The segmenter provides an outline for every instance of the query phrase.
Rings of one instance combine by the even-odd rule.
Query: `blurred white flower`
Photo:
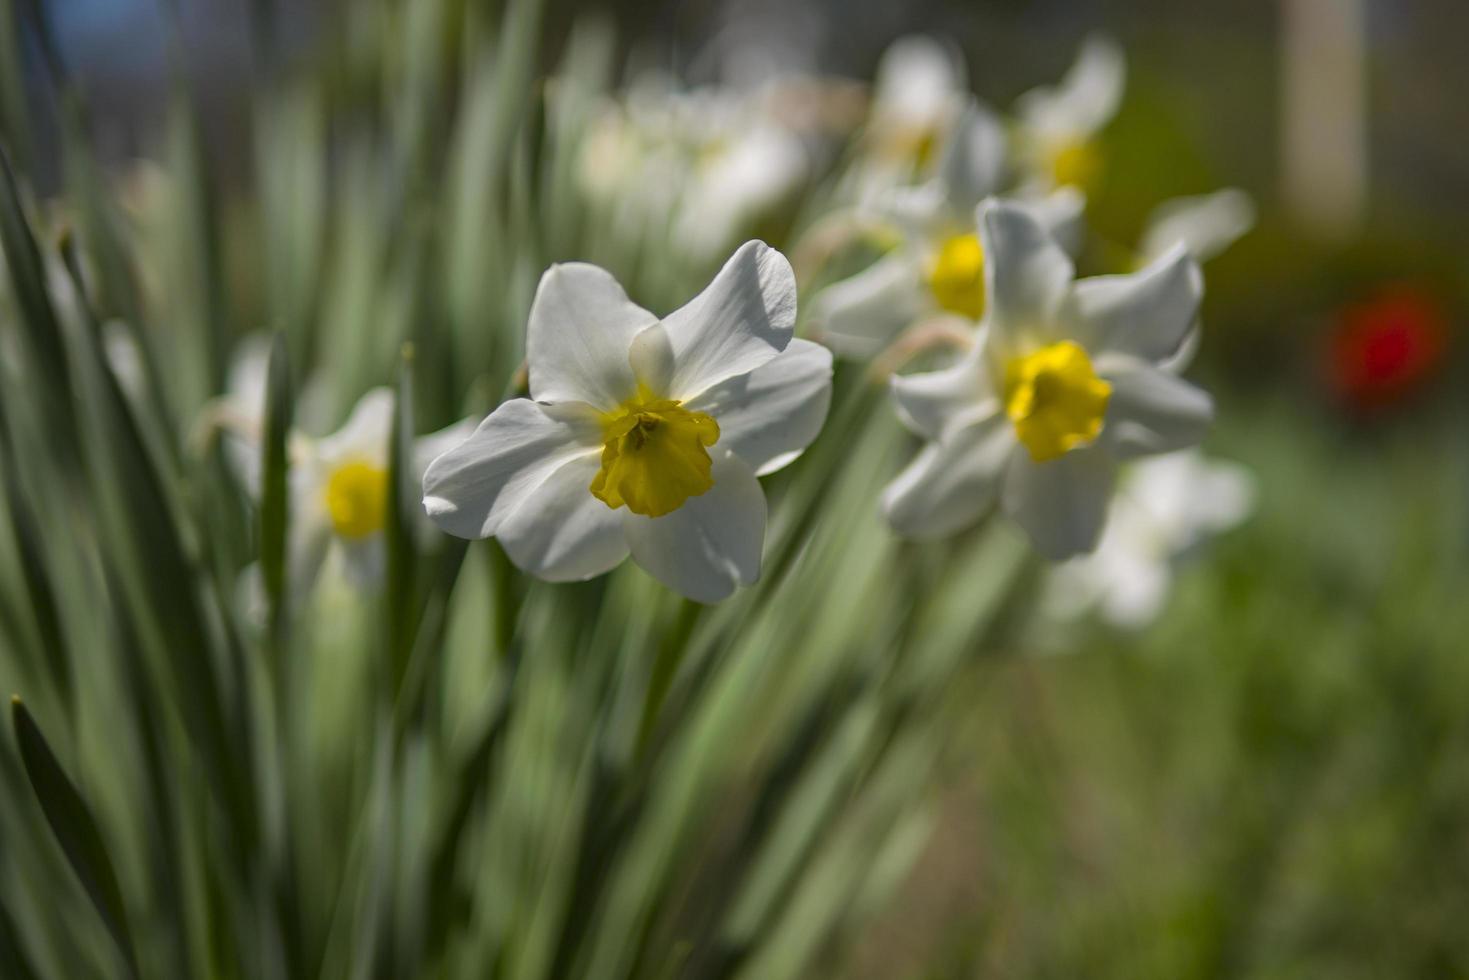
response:
[[[969,525],[998,500],[1001,509],[1023,527],[1040,553],[1056,561],[1093,549],[1101,533],[1118,461],[1196,445],[1212,418],[1210,397],[1163,367],[1195,330],[1203,283],[1196,262],[1179,247],[1139,273],[1073,281],[1073,263],[1028,211],[1011,203],[991,200],[980,207],[980,236],[985,257],[987,307],[976,345],[957,365],[941,371],[894,378],[892,388],[900,419],[928,442],[915,460],[883,493],[886,518],[901,535],[919,538],[946,535]]]
[[[288,436],[289,487],[288,576],[293,596],[309,593],[332,554],[339,556],[341,571],[352,585],[367,592],[380,585],[383,570],[389,451],[395,396],[385,387],[364,393],[339,431],[317,440],[295,429]],[[261,491],[261,465],[268,344],[247,341],[231,368],[229,393],[206,411],[206,421],[223,432],[228,460],[246,490],[258,501]],[[468,419],[414,441],[412,478],[417,482],[430,460],[473,432],[473,421]],[[263,610],[257,571],[252,567],[245,576],[246,607]]]
[[[1043,601],[1046,611],[1057,618],[1074,618],[1095,608],[1104,619],[1123,628],[1139,628],[1153,621],[1165,605],[1177,561],[1210,537],[1242,524],[1253,510],[1256,494],[1254,474],[1238,464],[1208,459],[1194,449],[1139,461],[1125,470],[1109,513],[1106,529],[1095,552],[1059,565],[1050,574]]]
[[[375,388],[362,396],[339,431],[316,440],[297,435],[290,473],[289,575],[292,589],[309,589],[326,560],[334,550],[340,557],[342,571],[350,583],[367,592],[381,584],[385,551],[383,532],[387,517],[389,457],[395,398],[389,388]],[[473,421],[467,419],[415,440],[411,456],[412,480],[416,486],[431,460],[472,433]]]
[[[877,167],[890,170],[904,182],[935,159],[944,137],[954,126],[969,99],[967,71],[959,51],[927,36],[913,35],[900,38],[888,46],[879,63],[874,80],[871,108],[864,138],[865,157]]]
[[[1162,203],[1148,216],[1139,246],[1139,265],[1144,265],[1162,255],[1175,245],[1181,245],[1199,262],[1205,262],[1226,250],[1253,227],[1256,217],[1256,210],[1252,199],[1246,192],[1232,187],[1209,194],[1171,199]]]
[[[1027,175],[1026,183],[1033,195],[1063,185],[1089,189],[1095,184],[1105,161],[1096,137],[1117,113],[1122,98],[1126,74],[1125,58],[1119,46],[1107,38],[1091,37],[1084,42],[1075,63],[1057,85],[1036,88],[1018,97],[1015,106],[1018,124],[1016,146],[1018,158]]]
[[[367,592],[381,584],[385,549],[383,532],[387,516],[388,468],[395,399],[390,389],[376,387],[362,396],[339,431],[314,441],[302,436],[290,474],[290,527],[288,547],[291,589],[309,589],[330,553],[337,552],[347,581]],[[464,419],[438,431],[415,439],[410,460],[412,485],[417,485],[431,460],[469,436],[475,427],[472,419]]]
[[[756,478],[790,463],[814,438],[825,419],[830,397],[831,356],[822,346],[792,338],[796,309],[795,279],[784,256],[758,241],[739,248],[702,294],[662,320],[631,302],[610,273],[582,262],[552,266],[543,276],[530,312],[527,341],[530,396],[499,405],[468,440],[432,462],[424,479],[425,510],[444,531],[465,538],[496,537],[519,568],[550,581],[583,580],[607,572],[629,556],[666,586],[698,602],[714,602],[758,578],[766,515],[765,497]]]
[[[609,101],[591,125],[581,154],[581,183],[591,196],[612,210],[614,223],[624,236],[636,238],[651,234],[671,234],[676,244],[701,259],[718,255],[765,214],[793,195],[812,172],[812,152],[804,133],[792,125],[792,115],[780,111],[779,83],[752,92],[713,86],[684,91],[662,76],[647,76],[632,86],[623,100]]]
[[[1001,121],[975,100],[971,98],[946,139],[936,175],[924,185],[887,191],[876,206],[878,217],[892,224],[900,234],[898,245],[866,270],[824,288],[814,299],[814,315],[828,344],[843,356],[870,357],[882,349],[906,326],[926,317],[955,316],[971,323],[983,315],[985,303],[984,254],[975,225],[975,209],[980,201],[1001,191],[1007,175],[1007,142]],[[1024,204],[1057,238],[1076,239],[1085,202],[1077,191],[1067,188]]]

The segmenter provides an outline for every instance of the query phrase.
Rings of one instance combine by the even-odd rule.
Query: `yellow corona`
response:
[[[719,426],[710,415],[688,410],[678,401],[656,397],[641,386],[637,395],[603,419],[604,446],[600,469],[589,488],[592,494],[614,509],[625,505],[632,513],[655,518],[676,511],[688,498],[706,493],[713,485],[712,462],[707,449],[719,440]]]
[[[1043,462],[1057,458],[1072,449],[1092,442],[1100,434],[1111,393],[1111,385],[1097,376],[1085,350],[1074,342],[1062,340],[1011,360],[1005,371],[1004,398],[1006,414],[1014,425],[1019,439],[1036,462]]]

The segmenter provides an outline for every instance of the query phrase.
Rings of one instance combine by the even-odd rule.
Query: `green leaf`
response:
[[[45,817],[65,855],[122,953],[132,975],[138,976],[136,955],[115,871],[89,808],[56,759],[39,728],[18,696],[12,699],[12,722],[25,770]]]
[[[0,0],[0,133],[16,153],[23,168],[28,167],[32,154],[32,128],[29,108],[27,104],[25,80],[26,70],[20,20],[13,0]]]
[[[72,695],[71,666],[55,595],[36,516],[28,504],[17,476],[19,469],[3,401],[0,399],[0,494],[4,499],[17,551],[17,561],[24,589],[26,604],[31,611],[44,661],[63,701],[69,703]]]
[[[415,527],[421,507],[421,488],[416,485],[413,456],[414,422],[412,377],[413,357],[412,347],[405,344],[390,444],[386,525],[386,557],[385,606],[393,693],[401,688],[412,650],[417,608],[415,589],[417,553],[414,539]]]
[[[47,406],[63,424],[62,432],[74,432],[70,374],[67,365],[60,328],[48,290],[47,270],[25,215],[18,186],[7,154],[0,150],[0,243],[11,278],[23,328],[20,333],[43,383],[38,386],[47,400]]]
[[[35,980],[37,974],[27,958],[21,945],[20,932],[8,910],[0,904],[0,975],[17,980]]]
[[[87,300],[75,250],[68,240],[62,250],[76,289],[84,328],[67,334],[78,379],[85,452],[92,497],[107,546],[103,556],[112,567],[140,626],[147,624],[166,660],[180,711],[206,762],[206,771],[221,793],[225,808],[243,842],[256,839],[254,788],[250,781],[250,742],[237,723],[244,714],[244,686],[226,681],[241,674],[239,650],[226,645],[234,669],[227,676],[210,649],[219,637],[211,622],[220,606],[199,588],[204,578],[185,541],[175,484],[162,469],[106,360],[97,323]]]
[[[288,354],[284,334],[277,333],[273,338],[267,374],[264,437],[262,445],[261,475],[260,554],[261,573],[269,605],[272,641],[279,643],[284,622],[284,611],[287,581],[287,548],[289,515],[288,475],[290,463],[287,450],[293,410]]]

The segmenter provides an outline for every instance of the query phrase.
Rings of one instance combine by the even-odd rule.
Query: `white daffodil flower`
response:
[[[468,440],[433,461],[424,479],[425,511],[445,531],[464,538],[497,537],[517,567],[549,581],[584,580],[607,572],[629,556],[666,586],[696,601],[713,602],[758,579],[766,515],[765,499],[757,477],[777,470],[798,456],[822,427],[830,399],[831,356],[819,345],[792,338],[797,303],[794,276],[784,256],[759,241],[742,245],[702,293],[662,320],[631,302],[610,273],[586,263],[554,265],[542,277],[530,312],[527,341],[530,396],[499,405]]]
[[[874,167],[892,172],[895,179],[905,180],[936,160],[944,136],[951,131],[969,99],[966,67],[959,51],[928,36],[912,35],[897,39],[883,52],[874,79],[872,100],[864,141],[865,157]]]
[[[1040,554],[1057,561],[1093,549],[1102,529],[1118,461],[1196,445],[1212,418],[1210,397],[1161,366],[1182,347],[1195,327],[1203,282],[1195,261],[1180,246],[1137,274],[1073,280],[1073,262],[1028,211],[1008,202],[988,201],[979,210],[980,236],[984,253],[987,305],[977,344],[960,362],[942,371],[893,378],[892,391],[903,423],[928,442],[915,460],[883,493],[883,510],[896,532],[914,538],[943,536],[972,523],[995,502],[1027,532]]]
[[[1115,43],[1099,36],[1085,40],[1075,63],[1057,85],[1036,88],[1018,97],[1015,107],[1018,122],[1016,148],[1022,168],[1029,176],[1026,182],[1030,194],[1038,194],[1055,187],[1072,186],[1087,190],[1093,188],[1105,161],[1096,137],[1115,115],[1123,95],[1126,73],[1125,56]]]
[[[385,554],[384,531],[387,515],[389,458],[395,399],[389,388],[375,388],[362,396],[339,431],[314,441],[300,436],[299,448],[294,446],[290,482],[289,574],[292,589],[309,589],[333,551],[340,557],[342,571],[348,582],[365,592],[377,588],[382,580]],[[418,483],[431,460],[473,432],[473,419],[466,419],[415,440],[410,459],[414,484]]]
[[[936,177],[921,186],[890,191],[878,207],[882,217],[900,231],[900,244],[864,271],[826,287],[814,299],[814,320],[821,325],[824,340],[841,356],[868,358],[887,346],[906,325],[931,317],[957,317],[972,324],[983,315],[985,304],[984,252],[975,227],[974,211],[980,201],[1001,191],[1007,173],[1007,145],[1003,126],[995,115],[971,98],[944,146]],[[1077,240],[1085,201],[1081,194],[1067,187],[1025,205],[1057,239]]]
[[[309,588],[333,551],[340,555],[342,572],[350,583],[366,592],[381,584],[385,555],[384,530],[387,518],[389,459],[395,400],[389,388],[375,388],[362,396],[339,431],[314,441],[302,437],[290,470],[290,526],[288,548],[292,589]],[[474,421],[467,419],[415,440],[411,457],[414,481],[418,483],[431,460],[472,433]]]
[[[1241,524],[1253,510],[1256,493],[1254,475],[1244,466],[1205,458],[1202,453],[1191,449],[1133,463],[1123,475],[1097,551],[1053,568],[1042,605],[1054,618],[1071,619],[1094,609],[1107,621],[1122,628],[1138,629],[1152,622],[1165,605],[1178,561],[1209,538]]]
[[[308,594],[332,555],[338,555],[341,572],[351,585],[368,592],[381,583],[384,559],[383,531],[387,515],[389,451],[395,398],[389,388],[376,388],[363,395],[339,431],[316,440],[296,430],[288,436],[289,482],[288,577],[293,594]],[[225,407],[239,414],[218,419],[228,439],[229,458],[246,489],[258,500],[260,494],[266,352],[252,347],[237,362],[231,379],[232,393],[223,400]],[[415,479],[420,479],[429,462],[449,447],[458,444],[473,431],[473,421],[467,419],[415,441],[412,458]],[[254,568],[246,576],[246,607],[264,608]]]
[[[1139,246],[1139,266],[1159,258],[1175,245],[1181,245],[1201,264],[1226,250],[1253,227],[1256,217],[1256,209],[1252,199],[1246,192],[1232,187],[1209,194],[1171,199],[1162,203],[1148,216]]]

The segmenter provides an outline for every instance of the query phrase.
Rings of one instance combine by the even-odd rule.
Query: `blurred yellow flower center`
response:
[[[1062,142],[1051,148],[1048,155],[1052,179],[1057,186],[1073,186],[1087,189],[1095,182],[1102,168],[1102,155],[1095,142],[1083,140]]]
[[[945,310],[978,320],[983,313],[985,303],[984,254],[978,235],[971,233],[951,237],[943,241],[931,262],[928,272],[928,285],[938,305]]]
[[[1018,437],[1037,463],[1055,459],[1072,449],[1090,442],[1100,433],[1112,386],[1096,376],[1085,349],[1072,341],[1061,341],[1009,361],[1005,372],[1004,395],[1006,413],[1015,426]]]
[[[380,531],[384,526],[387,500],[388,476],[386,469],[364,460],[358,459],[348,461],[336,467],[329,475],[324,491],[325,506],[337,535],[350,539],[359,539]]]
[[[690,411],[674,400],[657,398],[641,385],[637,395],[612,413],[603,416],[604,445],[600,469],[589,488],[592,494],[614,509],[625,505],[633,513],[656,518],[677,510],[688,498],[703,494],[713,486],[712,462],[706,448],[715,444],[721,435],[716,421],[707,414]]]

